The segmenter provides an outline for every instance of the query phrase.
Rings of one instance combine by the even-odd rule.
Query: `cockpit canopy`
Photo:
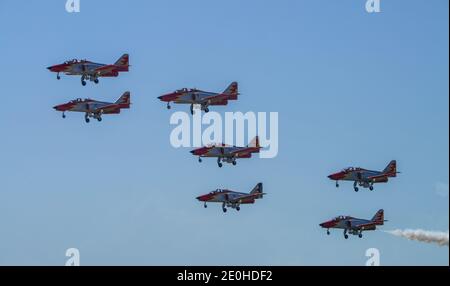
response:
[[[73,60],[69,60],[63,63],[65,63],[66,64],[71,64],[80,62],[76,59],[71,59]]]
[[[82,102],[84,101],[80,98],[78,98],[76,99],[71,101],[71,103],[77,103]]]
[[[235,147],[236,146],[232,146],[224,143],[216,143],[213,142],[206,144],[205,147],[210,148],[214,147],[219,148],[231,147]]]
[[[342,170],[342,171],[346,173],[356,171],[358,171],[363,170],[361,168],[357,167],[349,167]]]
[[[199,91],[198,89],[194,88],[189,89],[187,88],[183,88],[178,90],[177,90],[174,92],[179,93],[191,92],[195,92]]]
[[[336,217],[332,220],[337,221],[344,220],[348,218],[348,216],[341,216],[343,215]]]
[[[81,60],[76,59],[72,59],[72,60],[65,61],[64,64],[70,64],[81,63],[85,63],[89,62],[85,59]]]
[[[225,191],[221,189],[217,189],[209,193],[212,194],[222,193]]]

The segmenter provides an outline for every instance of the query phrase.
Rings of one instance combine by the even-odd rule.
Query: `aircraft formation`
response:
[[[222,92],[212,92],[204,91],[194,88],[184,88],[156,97],[161,101],[167,103],[167,109],[171,109],[170,103],[189,105],[191,114],[195,114],[195,106],[200,106],[200,111],[209,112],[210,106],[227,106],[229,101],[238,100],[238,82],[233,82]],[[129,72],[129,54],[124,54],[113,64],[101,64],[85,60],[79,60],[75,59],[47,67],[49,71],[57,73],[57,80],[61,79],[60,74],[81,76],[81,82],[84,87],[87,80],[99,84],[99,77],[118,77],[121,72]],[[66,112],[75,112],[84,113],[85,120],[88,124],[92,118],[102,122],[102,115],[120,114],[122,109],[129,109],[131,105],[131,93],[127,90],[119,99],[114,102],[101,101],[88,98],[84,99],[79,98],[53,107],[56,111],[62,112],[62,117],[66,119]],[[339,181],[352,181],[355,192],[359,191],[359,187],[367,188],[372,192],[374,183],[386,183],[398,174],[396,161],[392,160],[383,171],[373,171],[358,167],[351,167],[329,175],[328,178],[336,182],[336,187],[339,187]],[[221,168],[224,163],[237,165],[237,159],[246,158],[251,158],[253,154],[259,153],[261,148],[258,135],[246,146],[229,146],[222,143],[206,146],[192,150],[191,154],[198,157],[199,163],[204,158],[217,158],[217,165]],[[239,192],[226,189],[218,189],[195,198],[207,208],[207,203],[220,203],[225,214],[228,207],[239,211],[242,204],[254,204],[256,200],[261,199],[267,194],[263,192],[263,183],[259,183],[248,193]],[[380,209],[372,219],[360,219],[346,215],[342,215],[319,224],[320,227],[327,229],[327,234],[330,235],[330,229],[343,229],[345,239],[349,238],[347,234],[358,235],[361,239],[363,231],[376,230],[376,227],[384,224],[384,210]]]

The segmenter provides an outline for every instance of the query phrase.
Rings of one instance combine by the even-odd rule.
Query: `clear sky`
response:
[[[37,1],[0,0],[1,104],[0,125],[0,265],[64,265],[66,248],[77,247],[85,265],[364,265],[366,248],[378,247],[383,265],[449,265],[449,248],[405,240],[380,231],[365,233],[363,240],[353,236],[345,241],[340,230],[328,236],[318,223],[340,214],[369,218],[381,207],[388,221],[382,230],[410,228],[444,231],[449,229],[449,89],[448,0],[381,1],[381,14],[367,14],[364,0],[335,0],[225,1],[195,0],[127,1],[81,0],[81,13],[68,14],[65,10],[65,0]],[[279,155],[274,159],[239,160],[237,167],[227,165],[220,170],[213,159],[200,163],[185,149],[174,149],[169,143],[171,112],[188,110],[188,106],[176,106],[170,111],[155,97],[182,87],[193,87],[220,92],[233,80],[240,82],[240,99],[214,111],[279,111]],[[60,82],[45,67],[74,58],[84,58],[103,63],[113,63],[124,52],[130,53],[131,71],[113,79],[101,79],[100,84],[82,87],[79,78],[63,76]],[[65,121],[51,106],[79,97],[113,101],[128,89],[132,92],[132,108],[117,116],[104,116],[103,122],[84,123],[83,114],[69,114]],[[374,193],[364,189],[355,194],[350,183],[342,183],[338,190],[326,176],[349,165],[382,170],[391,159],[396,159],[401,174],[387,184],[376,185]],[[248,192],[259,181],[263,182],[267,196],[253,205],[223,214],[218,204],[205,209],[194,197],[219,187]]]

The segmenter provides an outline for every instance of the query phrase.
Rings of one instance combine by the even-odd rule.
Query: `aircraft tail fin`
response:
[[[232,100],[237,100],[238,96],[238,83],[236,82],[232,82],[225,90],[223,93],[229,95],[229,99]]]
[[[377,212],[372,219],[372,221],[380,225],[383,225],[385,221],[384,218],[384,211],[385,210],[381,209],[378,211]]]
[[[129,91],[127,91],[114,103],[117,104],[121,105],[122,108],[129,108],[130,104],[131,104],[130,100],[131,96]]]
[[[127,54],[122,55],[119,59],[118,59],[114,65],[116,66],[125,67],[127,68],[129,65],[129,55]]]
[[[251,194],[258,194],[258,198],[262,198],[264,194],[263,191],[263,185],[262,183],[258,183],[252,190],[250,193]]]
[[[396,160],[392,160],[386,167],[383,171],[383,173],[390,177],[396,177],[397,173],[398,173],[397,171]]]
[[[249,144],[248,147],[253,147],[260,148],[259,137],[260,136],[256,136],[256,138],[255,136]]]

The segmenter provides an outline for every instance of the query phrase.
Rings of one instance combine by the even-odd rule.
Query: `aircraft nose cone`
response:
[[[57,105],[53,107],[55,110],[60,111],[66,111],[68,109],[68,105],[67,104],[63,104],[61,105]]]
[[[199,157],[202,153],[202,150],[200,149],[194,149],[196,150],[191,150],[190,153],[194,155],[199,155]]]
[[[208,148],[204,147],[200,147],[202,148],[195,149],[190,151],[191,154],[200,156],[208,152]]]
[[[164,94],[158,97],[158,99],[160,99],[162,101],[168,102],[173,101],[177,99],[178,95],[177,93],[167,93],[169,94]]]
[[[170,101],[171,98],[169,97],[171,97],[170,94],[165,94],[158,97],[158,99],[162,101]]]
[[[332,180],[336,180],[340,179],[341,175],[340,173],[334,173],[336,174],[331,174],[327,177]]]
[[[196,199],[200,201],[205,201],[206,200],[206,196],[198,196]]]
[[[318,225],[324,228],[330,228],[334,226],[334,222],[332,221],[328,221],[321,223]]]
[[[322,222],[324,223],[320,223],[319,226],[323,228],[330,228],[331,226],[329,222]]]

